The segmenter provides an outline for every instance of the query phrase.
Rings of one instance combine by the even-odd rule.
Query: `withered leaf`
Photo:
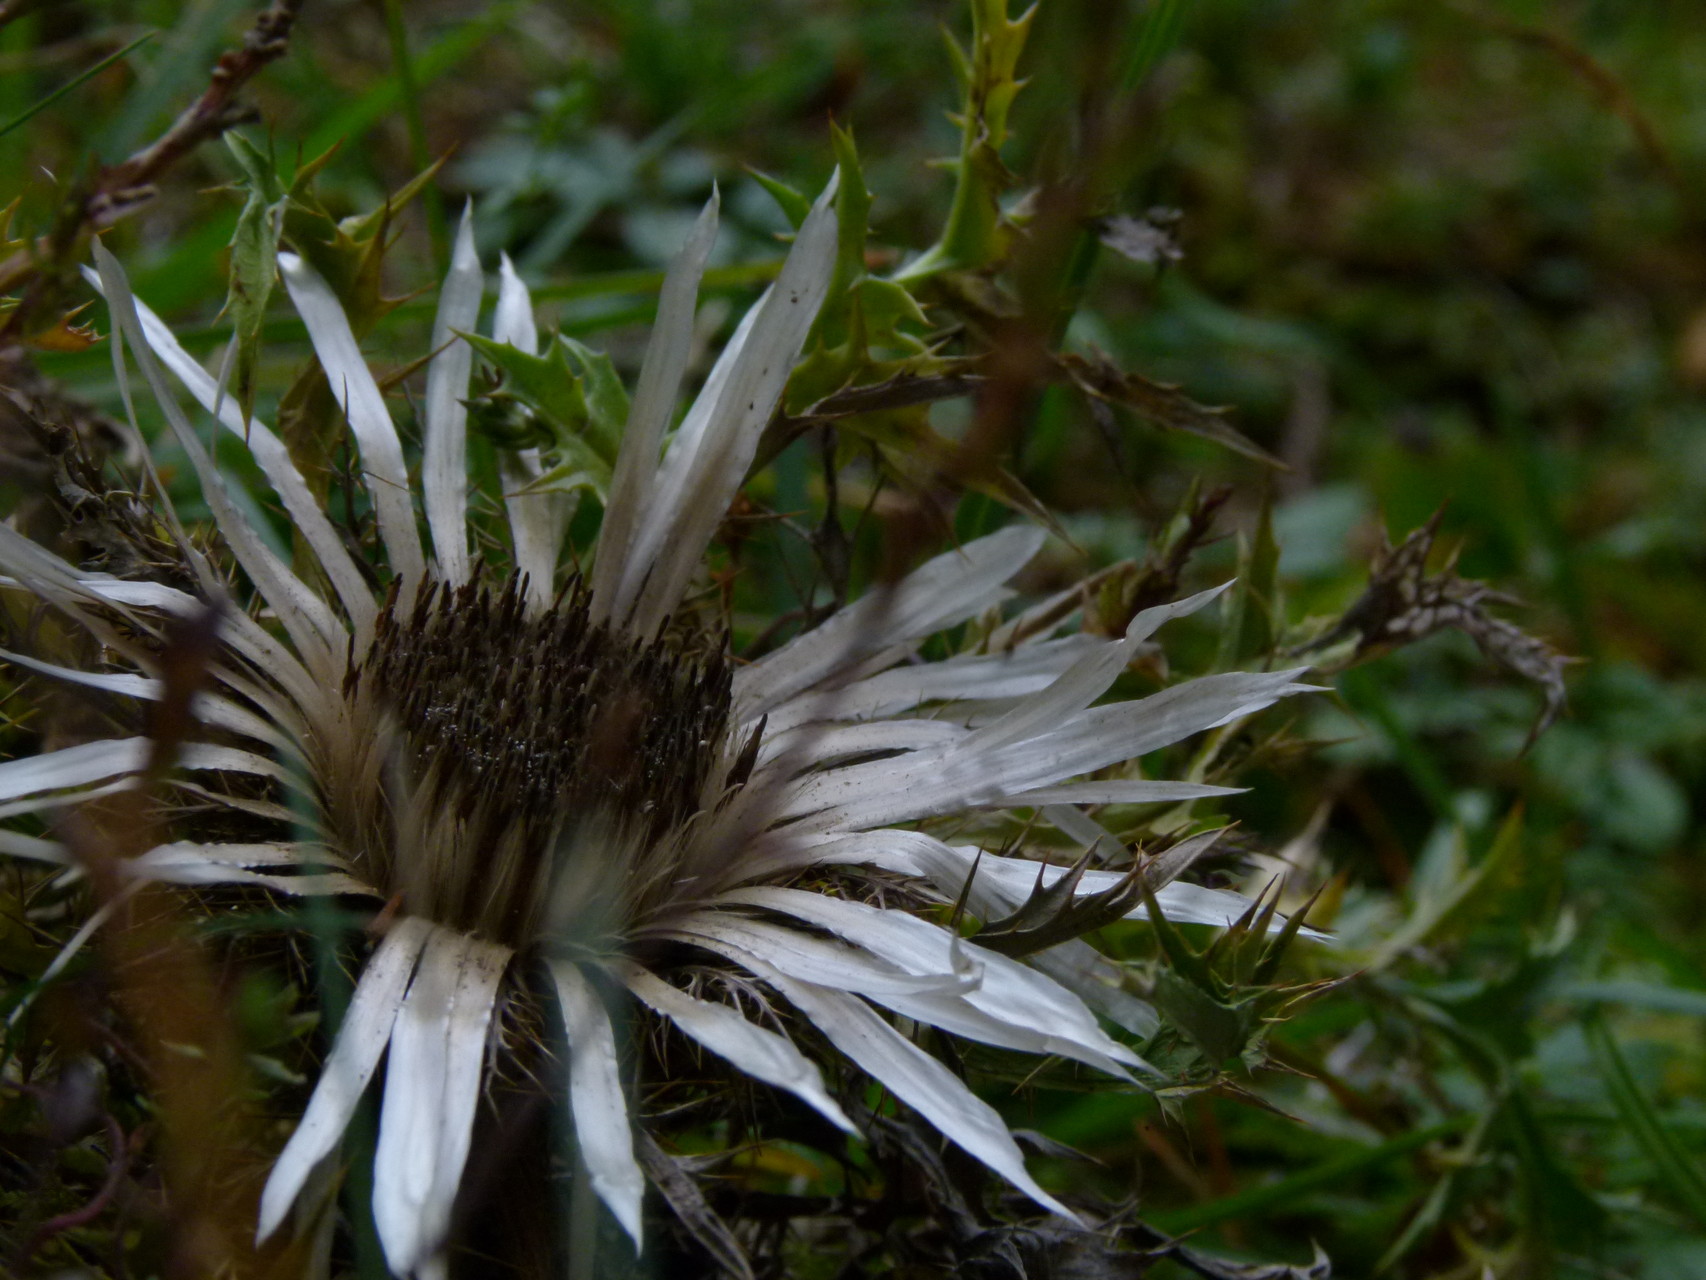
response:
[[[1525,743],[1524,751],[1555,721],[1567,702],[1563,673],[1570,660],[1543,641],[1488,611],[1488,604],[1519,604],[1518,600],[1481,582],[1462,578],[1455,573],[1455,557],[1437,575],[1425,573],[1443,513],[1443,507],[1395,546],[1383,535],[1383,546],[1371,565],[1368,587],[1331,629],[1305,648],[1319,650],[1355,632],[1359,637],[1357,656],[1417,642],[1444,628],[1455,628],[1472,637],[1484,655],[1541,687],[1545,704]]]
[[[1063,374],[1086,395],[1119,405],[1155,427],[1199,436],[1279,469],[1285,465],[1230,424],[1226,408],[1205,406],[1191,399],[1176,386],[1160,383],[1121,369],[1104,356],[1088,357],[1074,353],[1063,353],[1053,357]]]
[[[1101,243],[1133,261],[1150,265],[1183,260],[1184,252],[1170,228],[1179,218],[1178,210],[1156,208],[1150,210],[1142,217],[1120,215],[1103,219],[1099,227]]]
[[[754,1272],[744,1250],[726,1223],[708,1204],[693,1177],[681,1167],[682,1162],[667,1153],[644,1131],[635,1131],[635,1152],[648,1178],[661,1193],[682,1225],[716,1262],[724,1274],[747,1280],[754,1280]]]

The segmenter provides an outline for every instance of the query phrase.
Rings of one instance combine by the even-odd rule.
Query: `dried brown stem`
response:
[[[120,163],[100,169],[84,191],[72,198],[53,233],[0,263],[0,294],[26,287],[26,293],[0,330],[0,340],[23,334],[57,294],[61,268],[81,254],[89,236],[112,225],[152,198],[154,180],[196,147],[251,117],[236,97],[245,84],[284,53],[304,0],[276,0],[257,17],[240,47],[225,52],[214,67],[207,89],[197,101],[183,111],[161,136]],[[0,0],[0,25],[32,4],[35,0]]]
[[[44,6],[46,0],[0,0],[0,28],[30,12]]]

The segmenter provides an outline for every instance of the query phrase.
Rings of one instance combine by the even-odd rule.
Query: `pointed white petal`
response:
[[[424,949],[419,968],[398,1012],[392,1033],[374,1168],[373,1221],[389,1264],[395,1272],[407,1276],[436,1256],[449,1230],[451,1211],[469,1149],[491,1019],[499,984],[512,953],[508,949],[436,926]]]
[[[294,655],[243,612],[229,609],[221,618],[221,641],[289,692],[296,706],[313,707],[326,699],[325,690]],[[195,617],[207,607],[195,597],[160,583],[99,578],[82,578],[78,587],[99,599],[120,605],[157,609],[177,617]],[[282,722],[288,721],[290,713],[283,703],[272,701],[268,706],[269,714]],[[7,531],[0,524],[0,536]]]
[[[223,477],[183,414],[165,381],[145,334],[121,266],[99,240],[94,241],[93,252],[115,324],[131,342],[138,363],[180,446],[192,462],[202,491],[229,546],[253,584],[276,613],[309,666],[328,678],[348,636],[324,601],[312,592],[270,549],[231,500]]]
[[[746,965],[749,958],[801,979],[882,999],[892,996],[940,992],[957,993],[974,988],[982,978],[981,970],[969,963],[927,975],[910,974],[883,959],[849,946],[762,921],[748,919],[723,912],[703,911],[684,919],[661,936],[689,942]]]
[[[123,865],[126,872],[141,879],[188,885],[243,884],[263,887],[298,896],[356,894],[380,897],[376,890],[347,873],[347,865],[322,846],[300,843],[224,844],[174,843],[155,847]],[[287,875],[251,869],[258,867],[326,868],[304,874]]]
[[[1139,700],[1092,708],[1055,730],[991,752],[982,758],[1002,791],[1010,793],[1046,785],[1130,759],[1261,710],[1284,696],[1314,690],[1295,681],[1307,668],[1273,672],[1237,672],[1207,676],[1181,683]]]
[[[261,1198],[257,1241],[263,1241],[276,1230],[312,1171],[337,1145],[392,1034],[397,1012],[431,926],[422,920],[406,916],[395,923],[368,961],[303,1118],[275,1163]]]
[[[573,508],[572,495],[521,492],[543,476],[544,469],[537,449],[500,450],[499,463],[517,570],[526,577],[529,606],[537,611],[548,607],[554,595],[558,555]],[[538,335],[529,292],[506,254],[501,257],[499,292],[494,318],[493,338],[529,354],[538,354]]]
[[[1091,1012],[1076,997],[1053,980],[1004,955],[976,945],[911,914],[794,889],[775,887],[754,887],[725,893],[723,900],[757,906],[787,914],[833,932],[907,972],[922,975],[953,971],[969,961],[982,973],[981,985],[955,998],[992,1019],[1052,1041],[1042,1051],[1061,1053],[1105,1067],[1111,1062],[1136,1063],[1135,1055],[1104,1034]],[[1030,1048],[1031,1044],[1013,1043],[1011,1047]]]
[[[736,674],[734,692],[739,715],[749,720],[797,696],[871,653],[899,642],[916,639],[975,615],[997,599],[1002,585],[1038,552],[1046,535],[1039,530],[1023,526],[1013,526],[932,559],[891,588],[880,588]]]
[[[1048,689],[1029,698],[989,724],[978,729],[965,745],[967,750],[986,750],[1031,738],[1064,724],[1103,695],[1134,655],[1136,648],[1167,620],[1194,612],[1225,591],[1224,585],[1179,601],[1143,610],[1133,618],[1123,638],[1083,656]]]
[[[544,469],[537,449],[501,450],[498,461],[506,511],[511,529],[516,569],[526,577],[529,607],[538,613],[548,608],[555,594],[556,568],[565,533],[576,506],[577,494],[523,492],[542,477]]]
[[[693,460],[713,420],[716,407],[750,337],[768,290],[739,322],[675,433],[648,489],[644,509],[638,513],[627,553],[622,558],[620,577],[607,605],[599,606],[613,618],[631,616],[639,594],[653,571],[655,560],[671,534],[693,476]]]
[[[127,739],[101,740],[0,764],[0,800],[13,800],[28,795],[83,785],[138,771],[146,764],[153,745],[148,738],[136,737]],[[189,770],[233,771],[277,778],[283,773],[274,762],[249,752],[206,744],[192,744],[183,749],[175,764]]]
[[[717,232],[719,196],[714,192],[666,274],[655,322],[613,472],[609,501],[600,534],[592,581],[594,618],[602,620],[610,615],[640,521],[658,516],[651,509],[662,438],[677,401],[690,350],[698,283]]]
[[[428,367],[424,414],[423,503],[441,576],[451,585],[459,586],[468,581],[466,405],[473,354],[471,346],[457,334],[472,331],[477,321],[484,281],[474,243],[471,200],[460,222],[430,339],[434,353]]]
[[[516,271],[508,255],[504,253],[500,257],[499,291],[493,319],[493,337],[495,341],[513,346],[526,354],[535,355],[538,350],[538,335],[530,292]]]
[[[214,414],[227,430],[243,440],[278,495],[293,524],[312,549],[358,632],[367,633],[376,609],[371,592],[338,535],[278,436],[257,420],[244,421],[236,401],[220,397],[218,384],[182,346],[165,322],[138,298],[134,300],[144,333],[155,354],[207,412]],[[85,277],[98,289],[102,288],[98,273],[85,268]]]
[[[1027,961],[1073,991],[1090,1008],[1141,1039],[1147,1040],[1160,1027],[1159,1017],[1151,1005],[1125,991],[1122,986],[1123,974],[1119,965],[1079,938],[1031,954]]]
[[[162,686],[158,680],[132,674],[85,672],[48,663],[0,649],[0,660],[58,679],[107,692],[153,701],[160,699]],[[193,715],[203,723],[239,733],[282,750],[294,750],[294,744],[265,719],[226,699],[202,692],[197,695],[193,704]]]
[[[644,560],[646,575],[629,617],[618,617],[635,635],[651,636],[678,605],[692,575],[753,461],[762,431],[771,418],[793,366],[828,291],[838,241],[832,182],[802,225],[775,283],[762,301],[748,337],[718,397],[704,433],[690,459],[687,481],[678,503],[660,502],[660,512],[669,522],[668,532]],[[679,436],[674,447],[684,447]]]
[[[793,1093],[841,1129],[852,1132],[852,1123],[825,1090],[820,1071],[786,1038],[752,1023],[730,1006],[695,998],[641,969],[626,975],[626,986],[642,1001],[670,1020],[677,1028],[755,1079]]]
[[[986,803],[998,807],[1065,805],[1140,804],[1187,801],[1238,794],[1245,789],[1163,780],[1114,780],[1064,784],[1007,794]]]
[[[71,860],[69,851],[60,843],[26,835],[0,828],[0,854],[56,865],[68,865]]]
[[[951,721],[917,719],[830,726],[807,724],[782,733],[766,733],[761,742],[758,763],[760,768],[774,760],[785,758],[788,768],[802,771],[848,756],[944,747],[962,740],[969,731]]]
[[[929,751],[822,772],[803,781],[783,807],[783,817],[810,815],[809,829],[870,828],[985,805],[1002,797],[1036,789],[1127,760],[1259,710],[1282,697],[1312,688],[1292,682],[1299,671],[1210,675],[1169,688],[1142,700],[1092,708],[1045,735],[979,752],[967,746]]]
[[[613,1028],[601,999],[572,961],[549,961],[564,1019],[569,1051],[569,1094],[579,1154],[590,1175],[593,1188],[640,1251],[642,1244],[641,1209],[645,1178],[635,1157]]]
[[[1045,887],[1053,884],[1070,869],[1064,866],[985,853],[978,857],[977,851],[942,844],[938,861],[927,872],[946,894],[956,895],[975,865],[974,894],[981,890],[996,896],[983,910],[973,906],[975,914],[1010,909],[1026,899],[1039,881]],[[1247,912],[1253,902],[1240,894],[1174,880],[1154,892],[1165,916],[1174,922],[1226,926]],[[1075,891],[1078,896],[1106,891],[1124,879],[1124,871],[1084,870]],[[1141,905],[1128,914],[1128,919],[1147,919],[1147,909]],[[1304,935],[1319,938],[1327,936],[1305,926]],[[1283,928],[1284,918],[1275,917],[1273,929]],[[958,873],[951,869],[957,861]]]
[[[936,662],[922,662],[896,667],[869,677],[806,692],[767,710],[769,731],[780,732],[797,725],[825,719],[870,720],[911,710],[926,703],[962,701],[995,702],[1031,695],[1046,688],[1088,650],[1100,647],[1095,638],[1079,635],[1056,641],[1047,641],[1008,653],[965,655]]]
[[[400,441],[379,388],[360,351],[341,305],[332,289],[315,270],[295,254],[280,253],[278,263],[289,294],[306,327],[333,396],[343,409],[357,444],[389,564],[402,581],[403,598],[409,598],[424,572],[424,560],[412,506],[410,485]]]
[[[940,1132],[1049,1210],[1077,1222],[1074,1214],[1031,1179],[1017,1145],[1000,1116],[938,1062],[893,1029],[862,1000],[831,989],[773,974],[765,975],[842,1053],[933,1124]]]

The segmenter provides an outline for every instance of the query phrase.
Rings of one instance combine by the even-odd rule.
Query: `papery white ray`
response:
[[[609,1015],[598,995],[573,961],[552,960],[549,964],[564,1019],[569,1055],[569,1095],[579,1157],[587,1170],[594,1190],[633,1241],[637,1254],[642,1248],[641,1211],[645,1177],[634,1155],[626,1100],[622,1087],[616,1042]]]
[[[969,730],[948,720],[891,720],[843,725],[808,724],[777,734],[766,733],[761,740],[758,761],[760,767],[780,758],[790,770],[822,764],[847,756],[881,752],[909,751],[950,745],[963,739]]]
[[[1084,655],[1045,690],[1027,698],[989,724],[978,728],[965,744],[966,750],[988,750],[1032,738],[1068,721],[1104,694],[1133,656],[1137,646],[1168,620],[1194,612],[1224,592],[1224,585],[1180,601],[1142,610],[1131,621],[1123,638]]]
[[[638,589],[644,569],[631,573],[628,562],[640,521],[650,518],[661,442],[678,397],[690,352],[698,285],[717,232],[720,197],[714,190],[685,243],[668,268],[660,294],[656,321],[650,338],[613,473],[610,494],[592,574],[594,618],[605,621],[619,603],[627,604]],[[617,600],[622,584],[632,577],[633,585],[622,601]]]
[[[431,337],[433,355],[428,365],[424,407],[423,505],[441,576],[452,586],[461,587],[469,578],[467,507],[466,400],[473,357],[472,347],[458,334],[472,331],[477,321],[484,281],[474,245],[471,201],[466,205],[455,239],[450,266],[440,294]]]
[[[796,1006],[838,1050],[923,1116],[943,1134],[1049,1210],[1076,1222],[1073,1213],[1039,1186],[1026,1170],[1022,1155],[1002,1118],[943,1066],[896,1031],[859,998],[772,972],[762,975]]]
[[[749,959],[804,980],[876,998],[932,993],[961,994],[976,988],[982,979],[982,970],[968,957],[963,957],[957,965],[928,974],[912,974],[871,953],[795,930],[722,912],[705,911],[689,916],[663,932],[663,936],[689,942],[747,965]]]
[[[1027,959],[1033,965],[1072,991],[1089,1007],[1140,1039],[1146,1040],[1158,1030],[1161,1020],[1152,1005],[1122,989],[1123,969],[1082,940],[1074,939],[1031,954]]]
[[[392,1035],[397,1013],[423,948],[434,927],[419,918],[403,917],[395,922],[363,969],[362,976],[302,1119],[274,1165],[262,1195],[256,1241],[263,1241],[277,1229],[314,1168],[336,1148]]]
[[[0,853],[53,865],[67,865],[70,861],[69,851],[59,842],[31,836],[0,828]]]
[[[1100,644],[1090,636],[1075,636],[1005,653],[963,655],[937,662],[920,662],[888,669],[864,678],[802,693],[768,711],[767,724],[772,732],[781,732],[798,725],[826,719],[866,721],[897,714],[935,701],[1003,701],[1044,690],[1088,650]]]
[[[692,1038],[753,1078],[793,1093],[838,1127],[853,1133],[853,1125],[825,1090],[819,1069],[783,1036],[756,1025],[728,1006],[693,997],[644,970],[635,970],[624,977],[630,992]]]
[[[782,912],[832,932],[905,971],[923,975],[961,970],[969,961],[981,975],[980,985],[962,995],[965,1004],[996,1020],[1088,1050],[1100,1059],[1134,1064],[1139,1061],[1134,1053],[1105,1035],[1091,1013],[1073,995],[1051,979],[1002,954],[980,947],[909,913],[784,887],[764,886],[730,891],[723,900]]]
[[[391,1037],[378,1141],[374,1159],[374,1224],[389,1265],[397,1274],[409,1276],[439,1252],[448,1232],[452,1206],[470,1144],[489,1027],[499,984],[512,952],[508,949],[437,925],[425,943],[419,967],[397,1013]]]
[[[288,292],[305,325],[335,400],[343,409],[358,449],[389,565],[401,580],[403,599],[410,598],[425,569],[401,444],[380,390],[359,349],[344,312],[333,290],[308,263],[293,253],[279,253],[278,264]]]
[[[776,281],[755,309],[751,329],[718,394],[707,427],[686,462],[686,484],[677,501],[662,500],[658,506],[669,522],[651,525],[661,531],[648,556],[646,576],[635,596],[631,615],[615,615],[636,635],[651,636],[677,607],[711,537],[741,485],[794,364],[827,293],[838,240],[833,201],[837,182],[833,178],[800,228]],[[671,452],[688,447],[685,429],[673,443]]]
[[[194,859],[208,864],[241,867],[290,866],[328,868],[349,871],[349,862],[320,844],[301,841],[199,843],[191,841],[177,841],[157,846],[144,855],[162,862]]]
[[[498,450],[500,475],[505,491],[504,503],[511,530],[516,570],[526,578],[529,607],[537,611],[548,607],[554,595],[556,566],[572,502],[571,494],[522,492],[541,478],[545,471],[538,448]],[[500,257],[499,289],[493,324],[493,339],[531,355],[537,354],[539,341],[529,292],[506,253]]]
[[[328,679],[333,669],[333,650],[347,639],[347,634],[321,598],[310,590],[270,549],[231,500],[223,478],[170,392],[143,330],[122,267],[97,238],[92,248],[115,324],[130,341],[136,360],[181,448],[190,459],[202,490],[228,546],[258,591],[276,613],[309,667]],[[115,369],[123,376],[123,361],[115,358]]]
[[[1035,1023],[999,1018],[963,997],[927,993],[916,995],[894,995],[866,997],[902,1016],[965,1039],[1020,1052],[1043,1056],[1053,1055],[1081,1062],[1128,1083],[1134,1081],[1126,1065],[1146,1066],[1138,1056],[1122,1048],[1119,1059],[1090,1048],[1069,1037],[1050,1033],[1046,1016]],[[1066,987],[1059,988],[1069,1000],[1077,1000]]]
[[[230,609],[220,617],[220,640],[286,690],[297,707],[313,706],[324,700],[323,688],[293,654],[244,613]],[[83,576],[77,585],[96,598],[120,605],[158,609],[178,617],[195,617],[208,607],[194,596],[160,583]],[[256,698],[283,724],[296,719],[284,701],[262,694]]]
[[[944,892],[955,895],[975,868],[974,895],[980,890],[998,895],[994,904],[984,906],[984,911],[998,911],[1003,902],[1009,910],[1025,900],[1039,883],[1047,888],[1070,870],[1066,866],[986,853],[941,844],[943,860],[926,869]],[[1253,901],[1235,892],[1174,880],[1154,892],[1164,915],[1173,922],[1226,927],[1247,912]],[[1126,876],[1124,871],[1102,871],[1084,870],[1075,890],[1076,896],[1102,892],[1118,884]],[[1147,908],[1140,905],[1126,916],[1131,920],[1147,919]],[[1304,935],[1319,938],[1327,935],[1306,927]],[[946,869],[956,862],[960,865],[958,874]],[[1283,920],[1276,919],[1273,928],[1283,927]]]
[[[41,755],[0,763],[0,800],[9,801],[30,795],[84,785],[125,774],[137,773],[147,764],[153,745],[149,738],[137,737],[85,743]],[[239,772],[277,778],[283,774],[275,762],[247,751],[208,744],[190,744],[181,750],[174,762],[177,767],[193,770],[213,770]]]
[[[349,873],[348,865],[319,846],[300,844],[201,844],[187,841],[158,846],[122,864],[123,871],[139,879],[186,885],[242,884],[263,887],[298,896],[353,894],[382,897],[374,888]],[[286,875],[252,869],[259,867],[293,867],[304,868],[304,874]]]
[[[840,610],[823,623],[735,674],[735,705],[742,718],[754,719],[871,654],[896,644],[917,639],[971,617],[1003,597],[1003,584],[1036,555],[1045,538],[1041,529],[1011,526],[930,560],[892,587],[879,587],[860,600]]]
[[[845,767],[814,775],[796,790],[784,809],[786,816],[810,815],[809,829],[867,828],[923,818],[1048,785],[1130,759],[1262,709],[1286,694],[1310,688],[1293,682],[1302,670],[1208,676],[1169,688],[1138,701],[1091,708],[1064,725],[1034,738],[980,752],[964,746]]]
[[[156,702],[162,695],[163,684],[156,679],[132,674],[86,672],[49,663],[0,649],[0,660],[60,680],[99,690]],[[200,690],[192,701],[192,714],[205,724],[230,730],[266,744],[279,751],[296,752],[296,744],[266,719],[226,699]]]
[[[239,405],[229,397],[221,398],[216,380],[183,348],[169,327],[140,299],[132,297],[147,341],[163,365],[180,381],[205,411],[214,414],[227,431],[245,440],[248,449],[278,495],[295,529],[300,532],[320,563],[358,633],[369,634],[375,610],[372,592],[279,437],[257,419],[244,420]],[[85,267],[84,275],[95,288],[104,289],[98,273]]]
[[[1204,784],[1158,780],[1113,779],[1109,780],[1066,784],[1005,794],[983,803],[1000,807],[1067,805],[1139,804],[1187,801],[1238,794],[1244,789]]]

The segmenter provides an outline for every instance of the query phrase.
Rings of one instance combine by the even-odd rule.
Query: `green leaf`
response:
[[[231,253],[228,294],[224,312],[231,318],[235,346],[232,369],[233,389],[245,420],[251,417],[256,394],[256,374],[266,310],[277,276],[277,256],[288,193],[277,177],[275,160],[270,148],[264,153],[241,133],[227,133],[225,141],[245,174],[238,187],[247,192],[230,245]]]
[[[1367,967],[1371,972],[1385,967],[1406,951],[1444,932],[1450,926],[1463,927],[1488,898],[1497,898],[1502,882],[1507,882],[1520,871],[1524,837],[1523,810],[1520,804],[1512,808],[1482,859],[1441,893],[1417,903],[1402,927],[1390,936]]]
[[[973,33],[969,51],[963,50],[949,37],[950,53],[965,91],[960,120],[962,131],[960,154],[954,164],[957,185],[946,224],[937,244],[897,273],[896,280],[913,281],[950,270],[976,270],[987,266],[1004,253],[999,197],[1014,182],[999,153],[1007,138],[1008,112],[1022,84],[1015,72],[1037,9],[1033,6],[1017,19],[1008,19],[1006,0],[970,0]]]
[[[543,417],[552,439],[568,436],[579,437],[589,424],[590,412],[581,380],[570,363],[567,348],[560,342],[548,343],[544,355],[532,355],[513,346],[471,333],[461,335],[504,376],[504,389]]]
[[[812,202],[810,198],[795,188],[757,169],[748,168],[748,172],[775,200],[792,227],[796,230],[802,225],[810,211]]]
[[[1183,1033],[1211,1064],[1218,1065],[1241,1053],[1252,1029],[1253,1017],[1247,1008],[1223,1003],[1197,985],[1167,968],[1157,972],[1152,997],[1158,1011]]]
[[[610,358],[565,335],[558,335],[557,343],[565,350],[581,384],[588,415],[588,429],[600,456],[613,465],[617,454],[630,407],[629,397]]]
[[[1628,1132],[1653,1163],[1663,1184],[1701,1228],[1706,1228],[1706,1176],[1675,1139],[1640,1090],[1603,1016],[1595,1011],[1584,1017],[1583,1028],[1602,1080]]]
[[[608,494],[614,463],[629,408],[628,396],[609,358],[559,334],[538,357],[472,333],[463,335],[503,376],[503,386],[472,401],[470,423],[504,447],[539,446],[545,455],[545,473],[524,490],[529,493],[590,490],[603,500]]]

